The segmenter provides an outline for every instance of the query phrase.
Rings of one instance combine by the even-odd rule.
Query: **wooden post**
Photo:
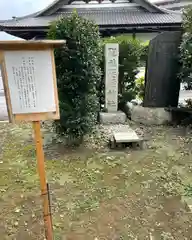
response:
[[[34,133],[34,137],[36,145],[37,161],[37,166],[39,174],[40,180],[41,193],[43,200],[43,210],[45,229],[46,239],[49,240],[53,240],[53,235],[52,224],[50,208],[49,199],[49,195],[46,180],[45,164],[44,159],[44,155],[42,139],[40,125],[40,121],[34,121],[33,123]]]

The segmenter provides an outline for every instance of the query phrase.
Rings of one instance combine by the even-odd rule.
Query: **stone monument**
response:
[[[106,44],[105,47],[105,108],[106,108],[108,112],[116,112],[118,107],[118,75],[119,55],[119,45],[115,43],[110,43],[112,44]]]
[[[180,80],[177,76],[178,74],[178,70],[180,67],[178,56],[179,52],[179,47],[181,39],[181,32],[163,32],[150,41],[149,48],[147,64],[146,72],[145,85],[145,94],[143,104],[144,107],[158,108],[173,107],[177,107],[178,103],[179,94],[180,86]]]
[[[101,112],[100,115],[100,122],[104,124],[117,123],[124,123],[126,119],[126,115],[122,112],[118,112],[118,84],[119,64],[119,44],[117,43],[109,43],[105,45],[105,107],[107,111],[108,112]]]

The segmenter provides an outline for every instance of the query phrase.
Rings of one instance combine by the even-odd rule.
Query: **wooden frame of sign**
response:
[[[59,119],[58,95],[57,90],[55,66],[54,53],[54,49],[65,44],[65,40],[26,41],[0,41],[0,62],[6,100],[9,119],[10,122],[31,121],[36,121],[54,119]],[[25,78],[26,70],[29,71],[28,76],[30,75],[28,82],[24,88],[20,89],[22,78]],[[42,81],[46,91],[38,93],[39,89],[34,89],[35,84],[39,86],[41,91],[44,89],[39,83]],[[39,76],[32,76],[33,72],[42,70],[45,74],[44,75],[40,72]],[[23,96],[30,98],[26,100],[17,98],[19,92],[22,97]],[[45,106],[33,106],[36,104],[42,105],[43,101],[47,106],[47,111]],[[52,103],[46,96],[49,94],[52,99]],[[49,92],[47,83],[52,87]],[[44,72],[42,68],[47,68]],[[44,80],[40,78],[44,76]],[[50,74],[47,75],[48,70]],[[36,60],[33,59],[37,56]],[[45,59],[46,55],[48,59]],[[35,99],[35,93],[37,99]],[[41,69],[41,64],[43,64]],[[46,82],[45,76],[47,78]],[[51,107],[48,106],[49,103]]]
[[[59,109],[55,67],[54,54],[53,49],[61,46],[66,42],[62,40],[60,41],[0,41],[0,62],[2,70],[2,76],[7,105],[8,113],[10,122],[28,121],[33,122],[34,134],[34,138],[36,146],[37,162],[37,166],[39,174],[41,191],[41,195],[43,199],[43,212],[45,227],[45,236],[47,240],[54,240],[53,232],[48,184],[46,180],[45,163],[44,158],[43,143],[40,128],[41,128],[40,121],[42,120],[55,119],[59,119]]]

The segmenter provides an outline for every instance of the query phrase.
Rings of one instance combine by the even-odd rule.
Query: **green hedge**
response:
[[[64,48],[55,50],[55,55],[57,79],[60,111],[60,120],[55,122],[56,129],[58,133],[67,135],[72,139],[82,139],[85,134],[89,132],[94,125],[97,119],[97,113],[99,109],[96,87],[100,81],[101,73],[100,65],[102,53],[100,43],[100,37],[98,27],[92,22],[78,16],[75,11],[70,17],[59,19],[57,22],[53,23],[49,31],[48,36],[49,39],[66,39],[66,45]]]

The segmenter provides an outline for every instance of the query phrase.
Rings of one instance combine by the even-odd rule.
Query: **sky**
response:
[[[37,11],[41,10],[46,7],[51,3],[54,1],[52,0],[0,0],[0,20],[4,20],[12,18],[13,16],[20,17],[26,15],[31,14]],[[0,40],[11,40],[16,38],[5,33],[0,32]],[[156,0],[150,0],[151,2],[158,1]],[[165,1],[163,0],[158,0],[159,1]]]
[[[51,3],[54,1],[52,0],[0,0],[0,20],[3,20],[10,19],[14,16],[19,17],[34,13],[35,12],[41,10],[46,7]],[[0,40],[11,40],[16,38],[5,33],[0,32]]]

